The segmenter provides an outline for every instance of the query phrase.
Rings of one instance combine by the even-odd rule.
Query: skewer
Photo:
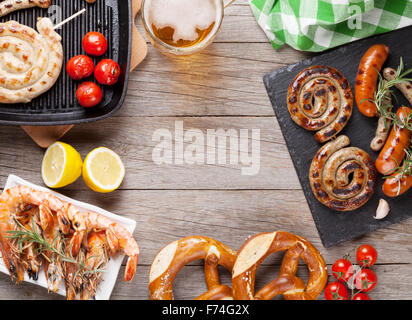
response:
[[[83,8],[83,9],[76,13],[71,16],[63,21],[56,25],[55,25],[53,29],[55,30],[59,28],[70,21],[74,19],[80,15],[86,12],[86,8]]]

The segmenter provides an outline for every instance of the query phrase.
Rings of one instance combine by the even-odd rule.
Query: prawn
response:
[[[88,237],[88,250],[85,258],[86,262],[85,268],[86,272],[83,273],[84,280],[81,295],[81,300],[89,300],[92,296],[94,299],[96,292],[97,286],[101,278],[102,274],[100,270],[105,269],[107,265],[109,258],[107,247],[107,243],[106,236],[104,232],[91,232]]]
[[[94,212],[87,212],[85,213],[81,213],[83,223],[84,223],[88,231],[104,231],[106,235],[106,239],[112,255],[113,255],[120,250],[128,256],[124,277],[124,281],[131,281],[135,274],[138,261],[139,252],[139,248],[132,234],[125,228],[106,217]]]

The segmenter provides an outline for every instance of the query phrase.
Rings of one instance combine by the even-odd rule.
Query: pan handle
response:
[[[139,32],[136,26],[135,22],[135,18],[137,14],[141,8],[141,0],[131,0],[132,4],[132,48],[131,56],[130,71],[134,70],[139,64],[143,61],[147,54],[147,46],[146,42],[143,37]]]

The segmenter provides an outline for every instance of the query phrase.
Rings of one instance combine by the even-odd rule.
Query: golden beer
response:
[[[206,47],[212,42],[220,27],[223,17],[223,0],[143,0],[142,19],[148,36],[153,45],[162,52],[168,54],[183,55],[192,54]]]

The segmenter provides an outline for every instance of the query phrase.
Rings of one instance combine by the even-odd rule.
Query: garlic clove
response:
[[[382,199],[380,199],[378,207],[376,212],[376,216],[374,218],[378,220],[384,219],[388,214],[390,212],[390,208],[388,203],[386,200]]]

